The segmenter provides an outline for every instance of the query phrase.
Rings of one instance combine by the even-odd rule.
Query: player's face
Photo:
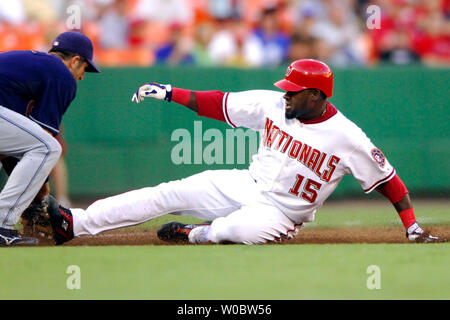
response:
[[[72,62],[69,68],[75,80],[83,80],[85,72],[85,70],[88,66],[88,63],[82,59],[75,59],[80,57],[74,57]]]
[[[296,92],[288,91],[284,94],[283,98],[285,99],[285,115],[287,119],[292,119],[296,118],[305,120],[310,119],[311,115],[315,112],[315,105],[310,98],[312,91],[307,89],[300,91]]]

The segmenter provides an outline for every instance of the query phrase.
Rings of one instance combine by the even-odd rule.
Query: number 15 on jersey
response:
[[[294,185],[289,191],[290,194],[297,196],[299,196],[305,200],[311,203],[312,203],[316,200],[317,196],[317,191],[319,191],[322,186],[322,184],[315,181],[311,179],[306,179],[305,183],[304,181],[305,179],[302,175],[298,174],[296,176],[296,181]],[[302,187],[302,189],[300,192],[300,187]]]

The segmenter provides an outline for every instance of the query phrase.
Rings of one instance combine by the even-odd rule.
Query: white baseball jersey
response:
[[[282,92],[263,90],[254,90],[235,93],[225,93],[223,100],[223,111],[227,122],[233,127],[246,127],[259,131],[261,140],[258,153],[254,155],[248,171],[269,199],[290,218],[296,222],[313,222],[315,213],[336,188],[344,175],[351,174],[356,178],[365,192],[369,193],[379,185],[395,177],[395,171],[383,154],[380,149],[376,148],[362,130],[328,102],[325,114],[313,121],[302,122],[297,119],[286,119],[285,114],[285,102]]]

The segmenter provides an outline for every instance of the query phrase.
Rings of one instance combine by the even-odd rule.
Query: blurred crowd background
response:
[[[323,60],[334,66],[367,66],[383,64],[405,65],[422,64],[429,66],[450,65],[450,0],[77,0],[0,0],[0,51],[32,49],[47,51],[52,40],[57,34],[75,26],[92,39],[95,47],[95,59],[101,66],[150,66],[155,64],[240,67],[276,67],[293,60],[307,57]],[[369,5],[377,5],[381,10],[380,28],[370,29],[366,23],[370,15],[366,12]],[[80,13],[78,19],[72,15]]]

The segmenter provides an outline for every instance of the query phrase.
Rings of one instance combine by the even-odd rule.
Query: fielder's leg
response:
[[[43,185],[47,177],[61,154],[61,147],[55,139],[38,125],[29,119],[15,112],[0,106],[0,154],[14,156],[20,159],[19,162],[11,173],[3,189],[0,194],[0,227],[7,229],[13,229],[19,219],[21,214],[30,204]]]

